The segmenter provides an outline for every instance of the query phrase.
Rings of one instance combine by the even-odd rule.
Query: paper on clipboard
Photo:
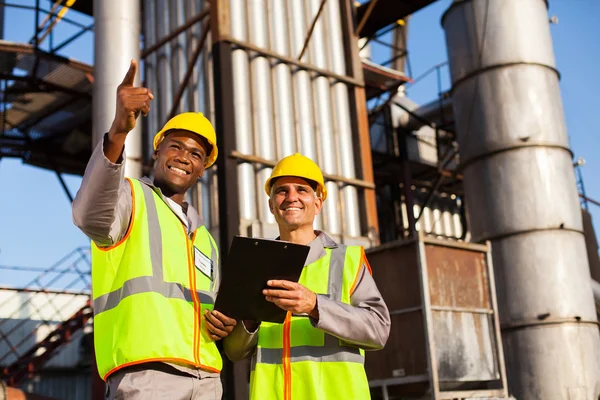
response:
[[[286,312],[264,298],[262,290],[267,287],[266,282],[273,279],[278,279],[298,282],[311,247],[282,241],[266,239],[259,239],[236,236],[232,242],[226,263],[221,272],[222,278],[214,308],[231,318],[238,320],[249,320],[282,323],[286,317]]]

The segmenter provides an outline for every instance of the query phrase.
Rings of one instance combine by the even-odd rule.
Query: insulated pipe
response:
[[[270,62],[268,58],[252,54],[251,59],[252,103],[252,110],[254,134],[254,140],[257,155],[268,160],[276,160],[274,129],[272,95]],[[249,13],[249,42],[261,48],[269,49],[268,25],[266,15],[266,0],[252,0],[247,2]],[[275,220],[269,209],[267,196],[262,195],[264,184],[271,174],[272,168],[261,168],[256,175],[256,191],[261,194],[257,197],[259,219],[264,223],[275,223]]]
[[[463,169],[466,203],[474,242],[491,241],[499,307],[509,384],[512,394],[519,399],[597,399],[600,394],[600,340],[575,179],[561,101],[558,74],[555,67],[546,1],[542,0],[466,0],[452,4],[442,19],[448,49],[455,119]]]
[[[168,114],[172,107],[173,92],[172,83],[172,76],[173,72],[171,66],[172,51],[170,42],[163,45],[157,52],[158,66],[158,76],[157,76],[159,87],[153,90],[155,97],[154,103],[158,116],[158,125],[159,129],[167,122]],[[161,38],[166,36],[169,32],[169,16],[171,9],[169,0],[157,0],[156,15],[158,37]]]
[[[292,86],[290,66],[283,63],[276,63],[273,69],[274,89],[274,113],[275,129],[277,141],[277,154],[276,158],[280,159],[296,152],[296,144],[294,126],[293,106],[291,97],[293,92]],[[271,27],[271,36],[272,50],[282,55],[289,56],[289,33],[290,27],[282,22],[287,20],[286,8],[286,4],[285,0],[269,0],[269,5],[268,10],[270,10],[269,26]]]
[[[243,49],[237,49],[232,52],[233,90],[235,109],[235,129],[237,150],[244,154],[254,154],[254,146],[252,138],[252,118],[251,113],[250,86],[248,54]],[[250,223],[258,219],[256,207],[256,179],[253,166],[248,163],[243,163],[238,166],[238,193],[247,200],[239,202],[240,219],[246,223]],[[230,0],[231,34],[233,38],[243,41],[247,40],[246,2],[242,0]]]
[[[339,173],[343,176],[349,178],[356,178],[356,170],[354,158],[353,140],[349,102],[348,87],[345,83],[338,82],[333,84],[333,106],[336,131],[336,146],[340,167]],[[328,24],[329,48],[330,59],[329,66],[334,73],[341,75],[346,75],[346,65],[344,57],[344,44],[342,36],[341,19],[339,1],[327,1],[326,6],[326,12],[324,16]],[[344,236],[357,237],[361,235],[360,220],[358,206],[358,196],[356,187],[346,185],[341,191],[343,206]]]
[[[144,9],[144,47],[149,49],[157,40],[156,6],[155,2],[148,2]],[[151,110],[145,120],[146,122],[147,134],[150,136],[145,149],[146,160],[150,160],[153,151],[152,140],[153,135],[160,130],[159,126],[159,115],[156,104],[151,104]],[[144,61],[145,73],[144,75],[145,85],[156,93],[157,86],[157,56],[155,52],[146,57]]]
[[[138,62],[138,72],[135,79],[135,85],[140,86],[140,21],[141,17],[140,2],[136,0],[104,0],[94,2],[95,33],[94,38],[94,75],[95,81],[93,87],[93,145],[95,146],[109,129],[114,118],[116,103],[116,90],[128,70],[131,58]],[[138,120],[137,127],[128,134],[125,144],[127,161],[125,167],[125,175],[129,177],[142,177],[142,158],[141,127],[142,123]]]
[[[171,68],[171,92],[169,95],[173,100],[184,77],[187,64],[187,59],[191,55],[186,52],[185,43],[185,35],[179,33],[169,44],[171,47],[171,56],[170,60]],[[185,23],[183,14],[184,14],[182,0],[171,1],[171,6],[169,12],[169,32],[173,31]],[[185,110],[185,105],[183,101],[181,101],[175,105],[177,114]],[[171,108],[169,108],[166,112],[170,112]]]
[[[296,69],[293,74],[295,129],[297,137],[298,146],[300,153],[318,163],[318,156],[316,142],[314,107],[310,74],[304,70]],[[290,21],[291,51],[291,55],[300,55],[308,29],[308,24],[305,17],[304,3],[299,1],[290,1],[288,4],[288,21]],[[323,213],[321,213],[315,218],[314,225],[315,229],[319,230],[323,230]],[[307,62],[309,57],[309,52],[305,52],[301,61]]]
[[[316,142],[315,126],[312,91],[310,76],[307,71],[297,69],[294,73],[294,80],[296,129],[299,139],[299,148],[301,153],[314,161],[318,161]],[[306,22],[303,2],[293,1],[289,2],[290,7],[288,20],[291,22],[291,54],[300,54],[308,28]],[[309,52],[305,52],[302,59],[303,62],[307,62],[309,56]]]
[[[329,81],[327,77],[319,76],[313,79],[314,96],[316,109],[316,117],[318,129],[316,133],[319,152],[318,164],[325,173],[332,174],[338,174],[338,165],[336,145],[334,137],[332,115],[333,113]],[[327,182],[328,198],[323,207],[325,223],[325,230],[333,235],[343,236],[340,220],[340,209],[338,185],[334,182]],[[327,58],[324,25],[325,18],[322,14],[316,23],[309,45],[312,63],[319,68],[327,69]],[[311,21],[317,13],[321,0],[309,0],[308,5],[308,20]],[[324,15],[328,10],[323,10]]]

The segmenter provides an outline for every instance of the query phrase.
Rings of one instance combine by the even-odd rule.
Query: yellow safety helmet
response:
[[[216,142],[216,133],[210,121],[200,112],[185,112],[175,116],[169,120],[159,132],[155,135],[153,143],[154,145],[154,150],[156,150],[164,138],[165,134],[174,129],[185,130],[194,133],[204,138],[212,147],[210,154],[207,154],[205,162],[205,168],[212,166],[216,160],[218,155],[218,150]]]
[[[316,182],[318,186],[316,190],[317,195],[324,201],[327,196],[327,188],[326,188],[322,172],[316,163],[310,159],[296,152],[295,154],[281,159],[273,169],[271,175],[267,180],[264,187],[266,193],[269,197],[273,181],[279,177],[288,176],[298,177]]]

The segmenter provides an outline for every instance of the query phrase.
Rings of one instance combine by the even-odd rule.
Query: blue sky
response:
[[[27,166],[17,159],[1,159],[0,167],[0,265],[40,267],[49,266],[77,247],[90,245],[87,238],[72,225],[70,204],[53,172]],[[587,161],[583,173],[588,196],[600,200],[600,182],[596,177],[600,175],[600,159],[597,155],[600,145],[598,130],[596,105],[600,86],[598,75],[600,60],[600,24],[596,23],[600,11],[600,0],[550,0],[550,14],[558,17],[559,23],[551,27],[557,64],[562,76],[561,87],[569,136],[575,157],[583,157]],[[440,23],[441,15],[452,1],[441,0],[414,15],[410,22],[409,43],[410,62],[415,77],[447,59],[444,36]],[[6,9],[5,40],[28,41],[33,34],[34,20],[33,11]],[[431,74],[410,88],[407,94],[419,104],[433,100],[438,92],[436,74]],[[92,34],[88,33],[63,49],[61,54],[89,63],[93,62]],[[0,284],[23,285],[31,278],[31,274],[0,271]],[[59,43],[75,31],[67,24],[61,21],[54,30],[54,42]],[[80,177],[64,176],[73,195],[80,185]],[[91,18],[70,11],[66,16],[87,25],[92,22]],[[590,205],[596,228],[600,231],[600,208]],[[380,62],[390,57],[375,46],[373,52],[375,60]],[[448,71],[446,67],[442,71],[444,89],[449,89]],[[18,0],[19,4],[34,5],[35,0]],[[42,6],[50,8],[48,0],[41,0]]]

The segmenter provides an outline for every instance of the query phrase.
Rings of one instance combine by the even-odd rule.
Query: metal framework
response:
[[[24,274],[37,274],[21,289],[0,286],[0,291],[4,294],[2,303],[5,310],[0,321],[0,365],[5,366],[0,372],[0,380],[5,380],[10,386],[15,386],[34,374],[85,327],[92,314],[90,302],[91,282],[90,268],[91,264],[89,249],[77,248],[49,268],[28,268],[8,266],[0,266],[0,271],[17,270]],[[85,299],[83,306],[71,315],[65,315],[66,304],[77,303],[77,299]],[[35,340],[46,330],[52,330],[41,341]],[[35,318],[23,318],[24,315],[31,315]],[[29,330],[29,334],[21,335],[24,330]]]
[[[0,52],[4,60],[0,68],[0,157],[17,157],[30,164],[53,170],[68,198],[72,202],[73,196],[69,191],[62,176],[63,173],[82,174],[90,152],[90,147],[87,143],[71,146],[67,143],[77,143],[86,137],[73,132],[87,132],[91,124],[91,113],[86,113],[91,106],[92,67],[62,57],[58,54],[63,48],[93,29],[93,24],[85,25],[64,16],[66,8],[61,6],[62,1],[57,1],[50,10],[40,7],[40,0],[36,0],[35,6],[27,6],[3,1],[2,7],[29,10],[35,13],[33,34],[29,44],[22,44],[0,41]],[[59,21],[77,28],[76,32],[68,38],[59,43],[55,43],[53,29]],[[28,104],[32,98],[41,93],[45,93],[49,98],[38,107]],[[15,67],[28,71],[26,75],[15,73]],[[41,47],[47,40],[48,50],[44,51]],[[46,17],[40,22],[40,14]],[[69,81],[77,83],[72,85]]]
[[[463,243],[436,239],[420,232],[408,240],[385,244],[368,252],[375,270],[387,277],[410,276],[418,279],[418,289],[409,290],[406,282],[403,287],[406,292],[403,296],[391,296],[390,290],[398,290],[397,285],[378,283],[383,292],[398,308],[389,311],[396,323],[422,323],[423,327],[414,327],[415,331],[424,333],[423,337],[397,331],[400,340],[391,344],[398,360],[382,366],[385,356],[377,355],[377,366],[367,363],[368,372],[381,378],[369,381],[372,394],[382,399],[399,398],[430,398],[434,400],[449,400],[473,398],[509,399],[502,343],[500,339],[500,327],[490,244]],[[402,275],[390,272],[390,257],[397,257],[403,255],[404,271],[410,271],[410,275]],[[469,353],[472,349],[480,351],[481,357],[468,372],[460,369],[469,359]],[[438,329],[456,328],[456,341],[440,341]],[[448,288],[463,288],[469,285],[479,285],[481,292],[461,295],[448,290]],[[413,349],[410,354],[425,357],[424,363],[415,366],[407,353],[408,349]],[[402,365],[413,369],[388,370]],[[489,341],[489,348],[480,348],[483,341]]]

